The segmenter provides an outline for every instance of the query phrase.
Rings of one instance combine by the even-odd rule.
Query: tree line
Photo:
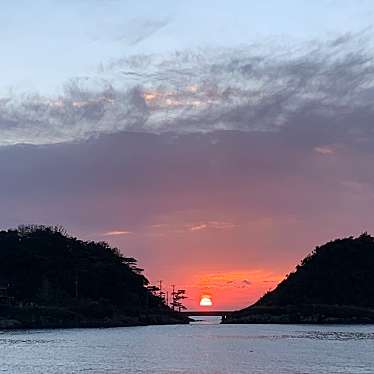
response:
[[[185,309],[181,302],[185,297],[185,290],[174,290],[171,295],[171,303],[167,302],[162,291],[150,286],[135,258],[125,256],[118,248],[110,246],[107,242],[84,241],[68,235],[65,229],[60,226],[27,225],[12,229],[0,231],[0,293],[6,291],[7,299],[20,305],[67,306],[73,308],[82,307],[102,315],[112,314],[118,311],[135,314],[143,312],[159,311],[170,312]],[[0,302],[6,300],[3,294]]]

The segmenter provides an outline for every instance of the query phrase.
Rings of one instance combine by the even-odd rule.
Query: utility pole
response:
[[[172,298],[171,305],[172,305],[172,309],[174,312],[175,306],[175,286],[173,283],[172,288],[172,295],[171,293]]]
[[[161,299],[162,293],[162,280],[157,281],[159,282],[159,296]]]

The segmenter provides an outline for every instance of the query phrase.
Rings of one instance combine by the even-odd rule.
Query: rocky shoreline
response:
[[[225,324],[374,324],[374,309],[350,306],[314,304],[312,305],[299,305],[277,306],[253,306],[243,310],[232,313],[221,321]]]
[[[97,318],[82,315],[66,308],[46,307],[19,308],[17,307],[6,307],[2,306],[0,309],[0,329],[43,329],[66,328],[100,328],[119,327],[174,324],[188,324],[191,319],[176,312],[170,313],[160,313],[154,312],[134,314],[131,315],[127,314],[119,313],[110,317]]]

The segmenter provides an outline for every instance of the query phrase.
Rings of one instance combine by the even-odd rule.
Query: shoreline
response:
[[[156,325],[179,324],[188,324],[191,319],[176,312],[144,311],[125,311],[117,310],[109,315],[108,314],[98,315],[97,310],[92,310],[90,314],[83,314],[73,310],[71,307],[48,307],[44,306],[24,307],[19,307],[0,305],[0,329],[4,330],[9,329],[47,329],[70,328],[98,328],[121,327]]]
[[[221,321],[222,324],[313,324],[318,325],[339,324],[343,325],[366,324],[374,324],[374,309],[353,306],[337,305],[315,304],[305,305],[269,306],[262,306],[256,305],[240,311],[234,312]]]
[[[174,325],[189,324],[191,321],[168,320],[150,321],[114,321],[86,321],[78,323],[47,323],[43,324],[35,323],[25,323],[18,320],[12,319],[0,319],[0,330],[33,330],[56,329],[80,329],[103,328],[130,327],[151,326]]]

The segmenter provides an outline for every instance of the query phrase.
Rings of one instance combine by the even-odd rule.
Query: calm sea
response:
[[[247,374],[253,373],[270,374],[299,374],[346,373],[353,374],[374,373],[374,326],[325,326],[285,325],[217,325],[217,319],[209,318],[202,323],[179,326],[155,326],[105,329],[79,329],[0,332],[0,372],[11,373],[85,373],[166,374]]]

